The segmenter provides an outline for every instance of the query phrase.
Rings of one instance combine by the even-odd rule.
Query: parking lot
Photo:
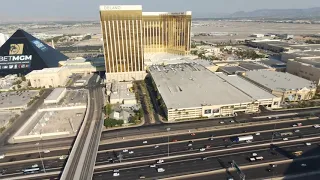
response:
[[[19,108],[23,108],[27,107],[28,102],[34,97],[39,94],[39,91],[37,90],[33,90],[29,91],[24,91],[6,92],[1,92],[0,95],[0,109]]]
[[[85,90],[80,89],[78,90],[68,90],[65,97],[59,104],[62,105],[73,105],[82,104],[86,104],[87,100],[87,91]]]
[[[9,123],[10,119],[14,117],[19,114],[18,112],[4,111],[0,111],[0,128],[7,125]]]

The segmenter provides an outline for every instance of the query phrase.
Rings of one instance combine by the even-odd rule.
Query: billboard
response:
[[[10,44],[10,48],[8,54],[8,56],[0,56],[0,69],[21,69],[28,68],[30,67],[30,63],[32,59],[32,55],[25,55],[23,54],[24,50],[24,44],[22,43],[18,43],[20,44]]]

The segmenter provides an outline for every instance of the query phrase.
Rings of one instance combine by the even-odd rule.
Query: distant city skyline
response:
[[[48,1],[36,0],[28,1],[10,0],[12,1],[7,1],[0,6],[0,21],[39,21],[74,20],[99,20],[99,12],[98,14],[99,5],[142,5],[146,11],[161,11],[165,10],[171,12],[177,12],[191,10],[194,18],[201,17],[228,14],[240,11],[252,11],[260,9],[302,9],[320,6],[318,0],[303,0],[305,1],[297,0],[270,0],[266,1],[258,0],[200,0],[196,1],[192,0],[163,0],[159,1],[149,0],[97,0],[93,1],[83,0],[67,0],[69,1],[61,0]]]

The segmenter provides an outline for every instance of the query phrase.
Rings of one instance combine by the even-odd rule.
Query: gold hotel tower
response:
[[[142,5],[113,5],[111,6],[100,6],[100,19],[103,38],[103,43],[106,69],[107,79],[125,80],[142,79],[145,77],[141,74],[145,74],[144,65],[144,53],[150,53],[163,52],[184,55],[189,54],[190,50],[191,15],[191,11],[179,13],[157,12],[142,12]]]

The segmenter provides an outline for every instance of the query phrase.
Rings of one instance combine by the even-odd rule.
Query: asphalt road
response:
[[[244,121],[243,118],[239,117],[239,122],[236,118],[228,118],[214,119],[210,119],[195,121],[183,122],[179,123],[167,124],[155,124],[146,126],[121,129],[104,131],[101,136],[101,140],[106,140],[110,139],[136,135],[141,135],[155,133],[165,132],[168,127],[172,130],[170,131],[184,130],[202,128],[216,126],[221,126],[230,124],[234,124],[229,121],[235,120],[235,123],[244,122],[261,122],[266,120],[270,120],[269,118],[253,119],[253,117],[247,117]],[[297,115],[292,115],[282,116],[281,119],[295,118],[302,117],[306,117],[310,115],[309,110],[308,113],[305,113]],[[295,113],[295,111],[290,111],[290,113]],[[225,124],[221,124],[222,120]],[[300,110],[296,112],[301,112],[301,110]],[[273,112],[269,112],[273,114],[275,113]],[[272,119],[275,120],[275,118]]]
[[[196,133],[194,137],[190,135],[192,132],[189,133],[186,129],[186,135],[170,136],[168,141],[171,141],[175,139],[179,141],[185,140],[189,140],[197,138],[208,138],[212,136],[217,136],[230,135],[247,132],[248,133],[253,132],[257,132],[265,130],[271,130],[275,128],[277,129],[286,128],[290,128],[295,123],[293,122],[288,122],[284,123],[280,123],[275,126],[274,124],[262,125],[256,126],[246,127],[231,129],[226,129],[210,132],[206,132]],[[107,150],[111,149],[129,147],[139,146],[146,145],[142,143],[145,140],[131,140],[133,141],[125,142],[121,142],[117,143],[100,145],[99,147],[99,151],[103,150]],[[164,137],[148,139],[148,138],[144,139],[148,141],[148,144],[152,144],[167,143],[168,139],[168,137],[164,135]],[[316,119],[318,120],[312,120],[302,121],[303,125],[305,125],[320,124],[320,119]],[[171,128],[171,131],[175,130]],[[165,132],[167,131],[162,131]]]
[[[95,173],[93,179],[137,179],[141,176],[144,176],[148,179],[162,178],[186,174],[197,173],[205,171],[209,171],[226,168],[230,167],[230,163],[234,159],[239,166],[254,164],[258,164],[262,162],[269,162],[283,160],[288,158],[287,154],[281,153],[279,152],[288,152],[300,150],[306,152],[305,157],[316,155],[320,155],[318,143],[320,141],[313,141],[313,143],[311,146],[307,146],[302,143],[291,145],[282,145],[277,148],[281,149],[270,150],[270,148],[264,148],[239,152],[235,151],[227,154],[215,155],[200,155],[193,157],[185,159],[172,160],[172,161],[169,160],[157,166],[165,169],[165,172],[159,173],[156,170],[156,168],[151,168],[149,164],[142,163],[137,165],[125,167],[118,168],[120,173],[120,177],[113,177],[113,169],[100,170]],[[261,161],[251,162],[248,159],[253,152],[258,154],[259,156],[263,156],[264,160]],[[211,176],[212,179],[221,179],[215,176]],[[203,156],[207,158],[206,160],[202,160]]]
[[[299,161],[295,161],[290,163],[281,164],[278,164],[276,168],[269,172],[267,169],[270,169],[270,166],[266,166],[248,169],[242,171],[245,173],[246,179],[250,180],[253,179],[260,179],[265,178],[280,177],[293,175],[307,173],[315,171],[319,171],[320,168],[318,163],[320,159],[320,158],[317,158],[313,159]],[[238,180],[240,176],[238,176],[235,171],[230,174],[226,172],[227,173],[221,173],[208,175],[189,178],[184,178],[184,180],[188,180],[199,179],[204,180],[221,179],[221,180],[225,179],[227,180],[227,178],[232,177],[236,180]],[[319,174],[315,175],[314,175],[296,178],[292,178],[292,180],[315,180],[320,178]],[[300,165],[302,164],[306,164],[306,166],[304,167]]]
[[[270,143],[272,138],[272,132],[268,132],[266,133],[262,133],[258,136],[254,135],[254,141],[250,143],[243,142],[237,143],[233,143],[227,138],[219,138],[212,140],[207,139],[203,140],[195,141],[191,143],[187,142],[178,142],[170,144],[169,148],[169,152],[171,156],[176,155],[181,155],[193,153],[198,153],[200,148],[204,148],[207,146],[211,146],[205,149],[211,150],[221,150],[227,148],[244,147],[242,146],[256,145],[264,143]],[[131,154],[127,152],[122,152],[122,150],[116,151],[112,151],[102,152],[97,155],[96,165],[107,164],[112,163],[108,160],[111,158],[115,160],[115,162],[119,162],[118,158],[116,158],[121,152],[122,156],[122,162],[129,162],[147,159],[154,158],[159,158],[167,156],[168,152],[168,145],[161,145],[157,148],[154,146],[149,147],[133,148],[125,148],[129,151],[133,151],[135,153]],[[295,133],[291,136],[286,136],[289,140],[298,139],[303,135],[304,138],[318,136],[320,135],[320,130],[311,127],[309,128],[301,128],[299,133]],[[273,142],[279,142],[283,141],[283,137],[278,136],[273,138]],[[189,149],[188,144],[192,144],[193,149]],[[294,132],[286,130],[285,132]],[[231,147],[225,147],[229,145]]]

